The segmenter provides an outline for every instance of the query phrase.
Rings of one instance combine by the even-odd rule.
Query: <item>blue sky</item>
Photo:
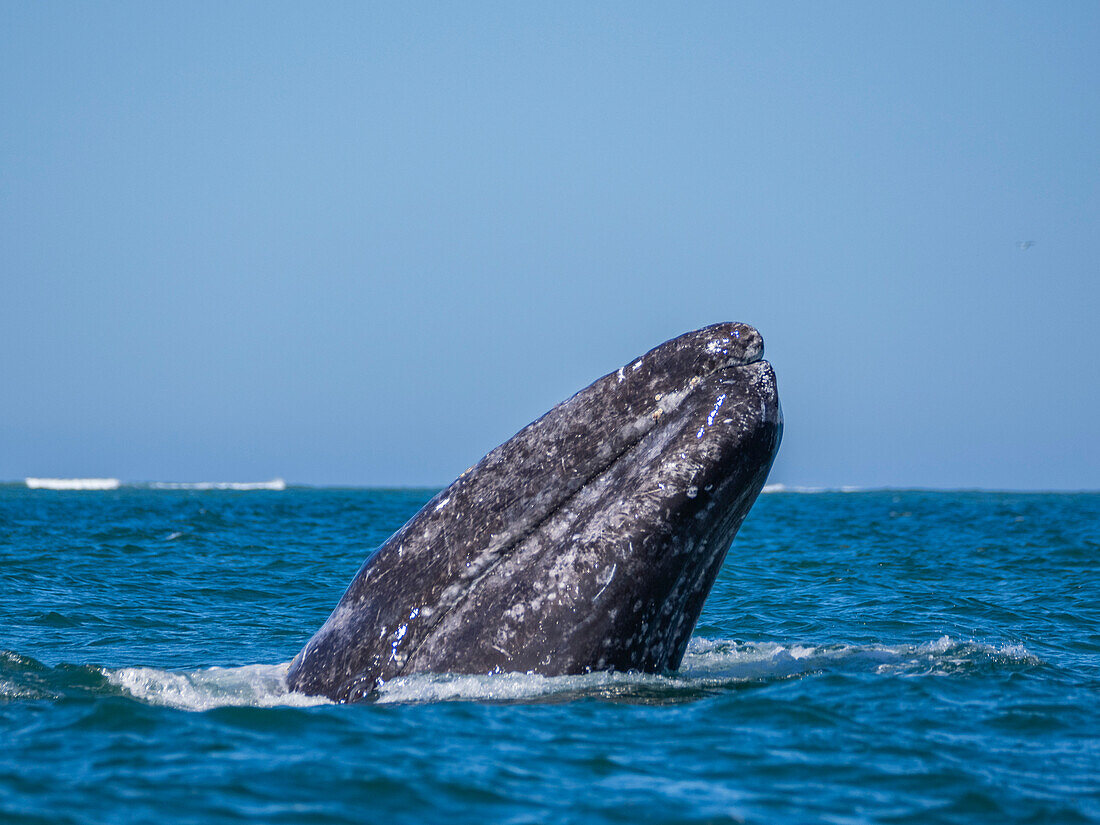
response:
[[[1100,5],[1093,3],[519,4],[5,3],[0,8],[0,382],[0,476],[113,476],[131,480],[249,480],[282,476],[295,483],[441,485],[554,403],[639,353],[686,330],[728,318],[757,325],[777,372],[788,428],[771,480],[794,484],[1100,489],[1100,285]]]

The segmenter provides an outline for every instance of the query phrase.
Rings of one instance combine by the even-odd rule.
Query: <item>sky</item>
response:
[[[440,487],[558,401],[664,340],[709,323],[736,319],[758,327],[777,375],[787,429],[770,481],[791,485],[1100,489],[1100,5],[1093,3],[763,3],[75,3],[7,1],[0,16],[0,481],[42,475],[174,481],[287,479],[290,483]]]

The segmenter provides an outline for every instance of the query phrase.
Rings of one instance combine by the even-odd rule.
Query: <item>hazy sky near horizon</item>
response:
[[[0,480],[36,476],[111,476],[131,480],[258,480],[369,485],[442,485],[557,401],[665,339],[717,320],[743,320],[760,328],[778,377],[787,430],[771,481],[790,484],[1100,489],[1100,5],[1095,3],[491,4],[66,3],[6,2],[0,9]]]

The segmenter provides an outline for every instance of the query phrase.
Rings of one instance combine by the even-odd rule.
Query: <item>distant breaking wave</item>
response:
[[[116,490],[122,487],[167,490],[233,490],[244,491],[263,490],[282,491],[287,489],[287,482],[281,478],[259,482],[165,482],[131,483],[124,484],[115,478],[35,478],[27,477],[24,482],[29,489],[66,490],[92,490],[103,491]]]
[[[116,490],[122,485],[119,479],[111,478],[37,478],[27,477],[24,482],[28,488],[35,489],[64,490]]]
[[[257,482],[152,482],[145,486],[151,489],[178,490],[268,490],[281,491],[287,489],[287,482],[280,477],[269,481]]]
[[[772,484],[767,484],[762,488],[761,492],[766,494],[771,493],[809,493],[842,492],[846,493],[855,492],[864,492],[875,489],[848,485],[837,487],[793,486],[789,486],[782,483],[774,483]]]

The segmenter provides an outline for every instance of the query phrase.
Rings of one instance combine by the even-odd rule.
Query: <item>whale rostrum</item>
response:
[[[388,679],[420,672],[455,673],[531,672],[550,676],[602,670],[665,672],[678,668],[702,607],[740,525],[763,486],[782,437],[782,418],[772,366],[762,359],[763,341],[756,329],[741,323],[720,323],[676,337],[600,379],[558,405],[491,452],[430,501],[367,559],[327,620],[292,661],[287,678],[290,689],[343,701],[363,700]]]

